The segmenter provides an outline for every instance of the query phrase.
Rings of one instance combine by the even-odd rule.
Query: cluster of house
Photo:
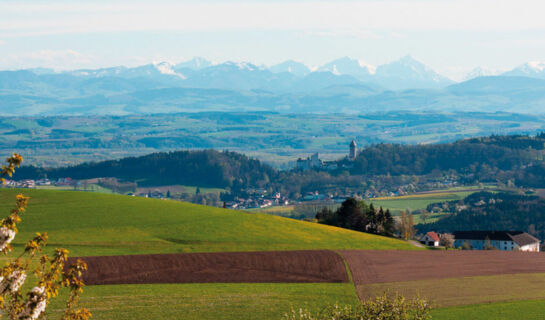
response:
[[[37,180],[29,179],[21,180],[17,181],[13,180],[6,180],[3,186],[10,188],[35,188],[38,186],[51,186],[49,185],[58,186],[70,186],[74,185],[75,181],[70,178],[59,178],[59,179],[52,181],[48,179],[41,179]]]
[[[260,196],[245,198],[237,198],[233,201],[225,202],[224,207],[232,209],[241,209],[264,208],[269,207],[274,205],[277,206],[288,205],[289,201],[286,197],[282,197],[280,193],[275,193],[268,197],[265,193]]]
[[[495,249],[505,251],[512,251],[514,250],[532,252],[540,252],[540,240],[525,232],[519,231],[456,231],[452,234],[454,237],[454,247],[475,250]],[[435,247],[440,246],[440,235],[435,232],[428,232],[418,240],[423,244],[428,246]]]
[[[135,196],[149,198],[159,199],[163,199],[167,197],[167,195],[160,191],[156,190],[152,191],[146,192],[141,192],[136,194],[132,192],[130,192],[126,195],[132,196]]]

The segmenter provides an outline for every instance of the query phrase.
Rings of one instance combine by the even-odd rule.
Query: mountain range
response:
[[[312,69],[302,63],[291,60],[269,67],[243,62],[228,62],[216,64],[200,57],[178,64],[159,62],[131,68],[122,66],[96,69],[86,69],[58,72],[44,68],[12,71],[0,71],[0,115],[113,114],[154,113],[200,111],[240,111],[251,110],[283,112],[339,112],[360,113],[393,110],[492,111],[542,113],[545,109],[545,63],[530,62],[503,73],[482,68],[471,71],[468,81],[457,83],[439,74],[429,67],[409,55],[396,61],[376,67],[361,61],[346,57],[338,59]]]

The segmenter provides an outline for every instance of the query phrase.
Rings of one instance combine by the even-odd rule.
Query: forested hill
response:
[[[414,183],[414,179],[407,180],[407,177],[418,176],[423,178],[418,181],[435,180],[438,176],[464,184],[472,184],[478,182],[515,181],[516,185],[528,187],[541,187],[545,178],[545,164],[543,160],[545,145],[545,135],[541,134],[537,136],[494,136],[462,140],[453,143],[421,145],[380,144],[367,147],[361,150],[356,160],[350,163],[346,158],[339,160],[340,165],[337,171],[313,170],[278,171],[259,161],[235,152],[207,150],[201,151],[181,151],[165,153],[156,153],[148,155],[101,162],[91,162],[70,167],[48,168],[24,167],[17,171],[15,179],[39,178],[46,177],[52,179],[67,177],[79,179],[110,177],[136,182],[142,186],[177,185],[197,185],[203,187],[227,188],[240,191],[249,188],[264,188],[277,190],[293,195],[316,191],[341,192],[344,187],[354,188],[361,192],[363,187],[373,185],[375,189],[397,190],[400,185]]]
[[[507,136],[494,136],[462,140],[452,143],[420,145],[381,144],[368,147],[362,150],[354,162],[351,170],[352,174],[382,175],[386,174],[395,175],[407,174],[414,175],[424,175],[436,170],[442,171],[453,170],[460,172],[474,172],[481,169],[474,166],[485,166],[489,168],[503,170],[511,170],[527,164],[539,157],[545,147],[545,134],[534,136],[519,135]]]
[[[130,157],[116,160],[86,163],[70,167],[54,168],[21,167],[13,178],[17,179],[38,178],[46,177],[50,179],[69,177],[76,179],[83,179],[101,177],[112,177],[132,181],[138,181],[139,185],[168,185],[172,184],[191,185],[196,185],[204,187],[237,187],[242,188],[260,186],[265,184],[276,175],[276,171],[259,161],[238,153],[225,151],[221,152],[213,150],[205,150],[203,151],[183,151],[156,153],[139,157]]]
[[[431,230],[441,232],[452,232],[458,230],[520,230],[525,231],[541,239],[545,239],[545,199],[535,196],[529,196],[506,193],[497,193],[481,192],[470,195],[461,201],[448,202],[445,204],[433,204],[429,207],[440,206],[447,207],[449,211],[455,212],[444,217],[433,223],[417,225],[419,232],[425,232]]]

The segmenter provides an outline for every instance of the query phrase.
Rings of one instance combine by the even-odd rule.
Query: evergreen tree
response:
[[[385,213],[382,207],[380,207],[377,214],[376,213],[376,218],[377,232],[375,233],[382,234],[384,233],[384,231]]]
[[[384,235],[389,236],[393,236],[393,235],[395,231],[395,221],[389,209],[387,209],[384,215],[383,231]]]
[[[377,214],[373,204],[371,203],[366,213],[367,221],[367,226],[366,231],[370,233],[374,233],[374,234],[378,233]]]
[[[171,198],[171,195],[170,190],[167,190],[166,198],[167,196],[167,198]]]
[[[344,228],[360,230],[362,225],[361,221],[363,217],[360,208],[356,199],[352,198],[347,198],[341,205],[341,207],[337,210],[338,222],[338,226]]]
[[[338,224],[337,214],[328,208],[327,207],[323,207],[322,209],[317,212],[315,217],[318,222],[324,224],[330,225],[337,226]]]

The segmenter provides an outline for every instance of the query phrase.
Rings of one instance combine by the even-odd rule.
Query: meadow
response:
[[[375,207],[381,207],[390,209],[394,215],[399,215],[404,210],[415,211],[413,210],[424,209],[430,204],[439,202],[460,200],[473,193],[481,189],[475,188],[468,188],[461,190],[440,190],[436,192],[424,193],[403,196],[391,197],[382,197],[371,199],[370,202],[374,204]]]
[[[468,319],[477,320],[488,320],[492,319],[497,320],[510,320],[514,319],[535,320],[542,320],[545,312],[545,300],[529,300],[525,301],[517,301],[482,304],[463,306],[444,308],[432,310],[431,314],[433,319],[450,320]]]
[[[63,246],[70,250],[72,255],[111,255],[157,253],[204,252],[316,249],[417,249],[407,242],[309,222],[300,221],[259,213],[250,213],[197,205],[176,201],[154,199],[88,192],[66,191],[0,189],[0,209],[7,215],[13,203],[16,194],[21,192],[30,197],[29,207],[19,227],[20,233],[14,243],[21,245],[38,231],[49,233],[51,246]]]
[[[93,319],[139,320],[158,319],[182,319],[195,320],[210,319],[243,320],[249,319],[278,320],[292,309],[307,308],[315,312],[331,304],[357,304],[358,300],[353,285],[349,283],[337,284],[320,284],[316,283],[306,284],[279,284],[259,283],[255,284],[233,283],[219,283],[215,284],[170,284],[86,286],[81,303],[90,308],[93,313]],[[51,305],[50,314],[59,313],[62,308],[62,299],[58,299]]]

